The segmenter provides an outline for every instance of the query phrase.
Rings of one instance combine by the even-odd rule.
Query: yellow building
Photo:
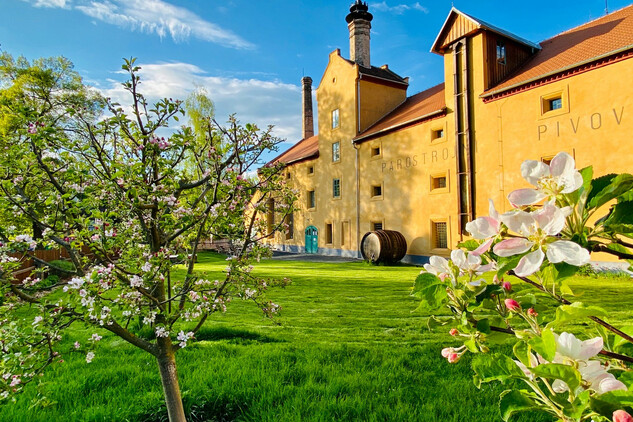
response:
[[[408,244],[406,262],[424,263],[430,255],[447,255],[466,235],[464,225],[478,216],[487,215],[489,197],[502,212],[508,209],[507,194],[525,185],[518,168],[524,159],[550,160],[557,152],[566,151],[575,157],[578,169],[593,164],[595,175],[631,171],[633,120],[629,114],[633,108],[633,5],[535,44],[452,8],[430,51],[444,57],[445,83],[407,97],[408,78],[402,78],[387,67],[371,67],[369,42],[372,17],[365,2],[355,1],[346,18],[350,32],[350,59],[343,58],[339,49],[330,53],[329,62],[316,90],[318,132],[315,136],[312,121],[312,79],[303,77],[304,107],[304,139],[272,161],[285,163],[288,183],[298,190],[300,199],[289,230],[270,240],[279,250],[359,257],[359,244],[364,234],[380,228],[402,232]]]

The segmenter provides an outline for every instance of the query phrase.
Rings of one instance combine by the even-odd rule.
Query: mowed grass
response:
[[[256,265],[256,274],[263,276],[292,278],[293,283],[284,289],[270,290],[269,298],[282,305],[282,314],[273,322],[265,318],[253,304],[241,301],[231,302],[227,314],[215,314],[197,335],[198,340],[177,354],[180,383],[189,420],[197,421],[498,421],[498,395],[504,388],[497,384],[484,385],[480,391],[473,386],[469,355],[453,366],[440,356],[440,348],[457,344],[443,329],[430,333],[426,328],[428,314],[414,311],[419,303],[409,296],[411,284],[421,269],[407,266],[385,267],[361,263],[316,263],[266,260]],[[156,421],[167,420],[155,359],[113,336],[105,334],[92,364],[85,364],[85,352],[70,351],[63,356],[64,362],[50,367],[40,386],[30,385],[15,403],[4,404],[0,409],[0,421]],[[633,285],[628,277],[578,277],[571,284],[584,302],[604,305],[610,312],[609,321],[621,326],[631,324],[633,313]],[[204,254],[199,261],[199,269],[208,272],[208,277],[219,278],[227,262],[220,255]],[[94,330],[77,326],[64,342],[69,350],[74,341],[84,341]],[[518,419],[524,421],[549,421],[547,417],[531,414]],[[586,327],[576,327],[590,335]]]

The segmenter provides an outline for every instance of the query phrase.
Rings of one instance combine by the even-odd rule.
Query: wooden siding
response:
[[[454,15],[444,28],[446,28],[439,38],[437,43],[440,51],[444,51],[449,45],[463,37],[472,33],[473,33],[479,29],[479,25],[464,16],[455,13]]]
[[[486,90],[496,85],[508,76],[529,59],[533,55],[531,48],[517,43],[507,38],[485,30],[484,35],[484,44],[485,52],[484,57],[485,74],[486,78],[485,85]],[[502,64],[497,61],[497,41],[501,41],[505,44],[506,57],[505,64]]]

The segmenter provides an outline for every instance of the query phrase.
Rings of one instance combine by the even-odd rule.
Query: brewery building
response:
[[[406,262],[425,263],[431,255],[445,255],[468,235],[464,225],[478,216],[488,215],[490,197],[500,212],[508,210],[507,194],[526,185],[520,174],[520,164],[527,159],[549,160],[562,150],[575,157],[577,168],[594,165],[594,175],[632,171],[633,143],[633,4],[537,44],[452,8],[430,50],[443,57],[445,82],[409,96],[407,79],[386,66],[373,66],[370,60],[370,32],[372,16],[366,3],[356,0],[346,17],[350,43],[349,59],[338,49],[330,53],[327,66],[315,90],[318,118],[318,132],[313,131],[312,78],[303,77],[303,139],[271,162],[284,162],[286,181],[300,193],[296,211],[286,219],[288,229],[270,240],[276,249],[294,252],[359,257],[362,239],[369,231],[386,230],[399,232],[406,241]],[[272,203],[269,222],[274,223],[276,217]]]

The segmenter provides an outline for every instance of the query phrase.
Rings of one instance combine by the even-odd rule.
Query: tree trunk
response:
[[[186,422],[177,375],[175,355],[171,348],[170,344],[166,351],[161,350],[161,352],[157,358],[165,399],[167,409],[170,422]]]

